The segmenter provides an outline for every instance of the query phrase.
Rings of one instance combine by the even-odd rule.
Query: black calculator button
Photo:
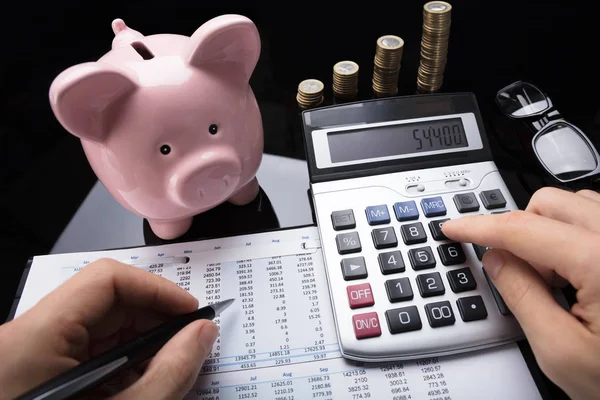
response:
[[[423,198],[421,201],[421,207],[426,217],[433,217],[446,215],[447,210],[443,201],[440,196],[429,198]]]
[[[343,210],[335,211],[331,214],[331,218],[334,230],[338,231],[346,229],[354,229],[356,226],[353,210],[348,208],[347,210]]]
[[[496,303],[500,313],[505,316],[513,315],[512,314],[512,313],[506,304],[498,291],[495,286],[490,279],[485,270],[483,270],[484,274],[492,292],[492,294]]]
[[[399,244],[393,227],[385,227],[387,228],[372,229],[372,238],[376,249],[381,249],[395,247]]]
[[[442,301],[440,302],[426,304],[425,307],[427,316],[430,326],[434,328],[452,325],[455,323],[455,319],[450,302],[448,301]]]
[[[410,249],[408,252],[409,259],[411,263],[413,270],[420,270],[432,268],[436,267],[436,261],[430,246],[425,247]]]
[[[409,306],[407,307],[387,310],[385,314],[390,333],[395,334],[418,330],[422,329],[422,324],[417,307],[415,306]]]
[[[386,281],[385,285],[389,301],[393,303],[398,302],[412,300],[414,296],[409,279],[410,278],[404,277],[402,278],[394,279]]]
[[[402,222],[404,221],[415,220],[419,218],[419,213],[415,201],[407,201],[405,202],[401,202],[395,203],[393,207],[395,212],[396,217],[398,221]]]
[[[491,213],[492,214],[500,214],[512,211],[510,210],[504,210],[500,211],[496,211]]]
[[[417,283],[420,293],[422,297],[430,297],[445,294],[445,289],[440,275],[437,271],[432,273],[424,274],[416,276]]]
[[[344,280],[348,281],[358,279],[363,279],[368,277],[365,261],[364,257],[356,257],[352,258],[343,259],[341,262],[342,271]]]
[[[416,244],[417,243],[421,243],[427,241],[427,237],[425,231],[421,222],[417,222],[411,224],[401,225],[401,232],[403,240],[406,245]]]
[[[477,257],[481,262],[483,257],[484,253],[491,249],[491,247],[486,247],[473,244],[473,247],[477,256]]]
[[[506,206],[506,201],[504,197],[499,189],[490,190],[480,192],[480,197],[483,204],[486,209],[490,209],[501,208]]]
[[[462,213],[476,211],[478,211],[480,207],[476,197],[474,193],[463,193],[461,194],[456,194],[453,198],[456,207],[459,212]]]
[[[453,292],[458,293],[471,290],[475,290],[477,286],[474,276],[469,268],[462,268],[447,272],[447,278],[451,288]]]
[[[378,259],[380,267],[382,274],[386,275],[405,271],[405,265],[400,251],[392,251],[378,254]]]
[[[367,219],[369,225],[377,225],[390,223],[391,220],[390,217],[387,205],[384,204],[380,205],[371,206],[367,207],[365,211]]]
[[[436,220],[429,222],[429,228],[431,233],[434,240],[438,241],[442,240],[446,240],[448,239],[444,234],[442,231],[441,226],[444,222],[448,221],[450,219],[439,219],[441,220]]]
[[[483,300],[481,296],[471,296],[457,299],[457,304],[462,320],[466,322],[484,319],[487,318],[487,311],[484,304]]]
[[[460,243],[454,242],[453,243],[449,243],[438,246],[438,251],[442,264],[447,266],[459,264],[466,262],[466,257],[462,247]]]
[[[350,233],[338,234],[336,237],[336,241],[339,254],[347,254],[359,252],[362,250],[360,241],[359,236],[357,232],[348,232]]]

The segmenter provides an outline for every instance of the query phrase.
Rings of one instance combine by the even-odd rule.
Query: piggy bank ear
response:
[[[138,86],[121,71],[113,67],[95,62],[91,62],[72,66],[58,75],[51,85],[49,95],[51,106],[56,118],[67,131],[79,138],[101,142],[105,140],[118,113],[118,107],[122,100],[132,92]]]
[[[260,38],[257,28],[251,20],[246,17],[238,15],[223,15],[210,20],[197,29],[190,39],[188,50],[188,62],[195,67],[212,66],[227,68],[229,66],[235,70],[245,82],[248,82],[259,59],[261,47]]]

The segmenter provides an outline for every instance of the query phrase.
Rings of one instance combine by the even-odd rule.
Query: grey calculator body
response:
[[[341,352],[345,358],[362,361],[393,361],[454,354],[494,346],[524,338],[522,330],[485,274],[480,260],[485,250],[468,243],[455,243],[440,235],[439,222],[467,215],[511,211],[517,207],[493,160],[475,97],[468,93],[396,97],[345,104],[304,111],[302,117],[313,207],[319,231],[330,294]]]

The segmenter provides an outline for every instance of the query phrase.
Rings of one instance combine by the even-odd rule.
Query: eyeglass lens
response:
[[[526,83],[517,83],[501,91],[497,96],[497,101],[499,106],[505,114],[515,117],[526,117],[530,115],[533,115],[548,108],[549,104],[544,94],[534,86]]]
[[[566,180],[580,177],[596,169],[598,165],[598,161],[588,143],[575,129],[568,124],[560,122],[551,126],[537,136],[533,144],[540,160],[553,175],[560,179]]]

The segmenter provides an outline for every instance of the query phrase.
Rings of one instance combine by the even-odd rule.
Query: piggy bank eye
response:
[[[217,125],[215,124],[211,124],[209,127],[209,132],[213,135],[217,133],[218,129]]]
[[[170,146],[166,145],[162,145],[160,148],[160,152],[164,155],[165,155],[169,154],[171,150]]]

